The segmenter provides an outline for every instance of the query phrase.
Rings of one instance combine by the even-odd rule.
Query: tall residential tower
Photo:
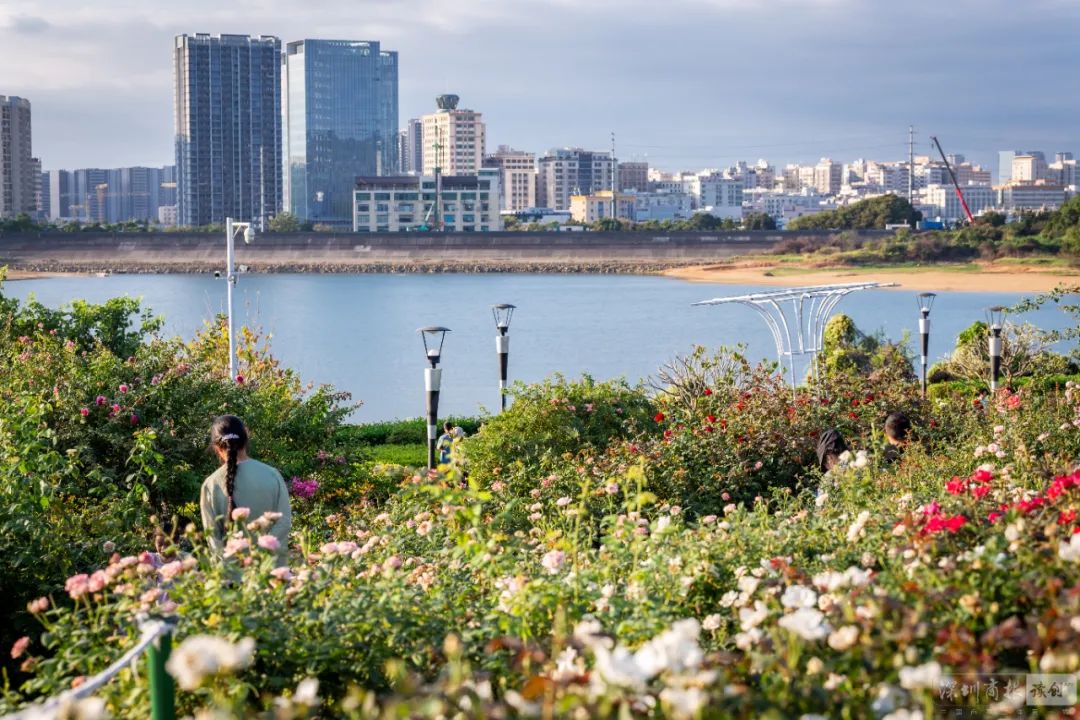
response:
[[[309,39],[288,43],[286,47],[283,83],[285,134],[285,208],[302,220],[350,228],[353,221],[352,201],[356,177],[397,174],[399,166],[398,127],[398,57],[396,52],[381,50],[379,42]]]
[[[40,164],[36,163],[32,155],[31,128],[31,106],[30,101],[20,97],[0,95],[0,218],[13,218],[22,213],[33,215],[37,209],[35,193],[40,177]]]
[[[176,36],[174,47],[175,135],[179,225],[196,226],[223,222],[228,217],[264,225],[281,208],[282,196],[281,42],[274,36],[220,35],[201,34]]]
[[[424,175],[433,175],[437,168],[442,175],[476,175],[482,166],[486,144],[486,128],[480,112],[458,108],[459,96],[448,94],[437,97],[438,111],[422,116],[422,167]]]

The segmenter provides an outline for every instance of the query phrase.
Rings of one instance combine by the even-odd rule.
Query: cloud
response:
[[[460,93],[464,105],[485,112],[490,144],[505,143],[539,152],[564,143],[606,148],[614,129],[620,147],[665,167],[711,165],[763,156],[778,164],[830,154],[841,160],[861,156],[900,157],[908,124],[942,135],[950,150],[988,159],[999,145],[1072,149],[1080,100],[1074,91],[1080,50],[1074,38],[1080,11],[1077,0],[905,0],[517,0],[192,0],[170,3],[123,0],[0,0],[0,92],[24,95],[35,103],[35,148],[48,167],[168,161],[172,154],[172,45],[175,34],[190,32],[275,34],[285,41],[314,37],[375,40],[400,53],[401,121],[431,109],[439,92]]]
[[[15,16],[8,21],[8,26],[16,33],[20,34],[33,35],[42,33],[46,31],[50,28],[50,23],[46,20],[42,18],[33,16]]]

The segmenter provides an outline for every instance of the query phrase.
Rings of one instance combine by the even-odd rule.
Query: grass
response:
[[[374,461],[378,463],[401,465],[411,467],[422,467],[426,465],[427,459],[427,444],[407,443],[409,444],[386,444],[370,446],[367,450]]]

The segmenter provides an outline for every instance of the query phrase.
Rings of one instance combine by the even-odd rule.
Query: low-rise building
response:
[[[954,187],[950,184],[931,184],[921,191],[921,206],[925,217],[934,217],[942,220],[951,221],[967,219]],[[997,203],[997,194],[991,185],[969,185],[960,187],[970,211],[974,215],[995,207]],[[931,214],[927,215],[927,209]]]
[[[996,188],[998,195],[998,204],[1008,212],[1028,210],[1053,210],[1061,207],[1067,198],[1067,191],[1064,186],[1042,182],[1031,183],[1015,182]]]
[[[442,230],[450,232],[482,232],[502,230],[502,220],[499,210],[499,169],[482,168],[477,175],[447,176],[427,176],[365,177],[357,178],[353,206],[354,232],[388,233],[421,230]]]
[[[634,221],[635,195],[631,193],[613,193],[609,190],[603,190],[587,195],[572,195],[570,199],[570,213],[573,221],[588,224],[607,218],[613,218]]]
[[[637,192],[630,193],[633,197],[633,222],[682,220],[690,218],[693,214],[691,197],[688,193],[676,192]]]

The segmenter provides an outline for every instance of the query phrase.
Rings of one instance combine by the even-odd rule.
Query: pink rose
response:
[[[262,535],[257,538],[257,543],[260,548],[273,552],[280,550],[280,542],[274,535]]]

